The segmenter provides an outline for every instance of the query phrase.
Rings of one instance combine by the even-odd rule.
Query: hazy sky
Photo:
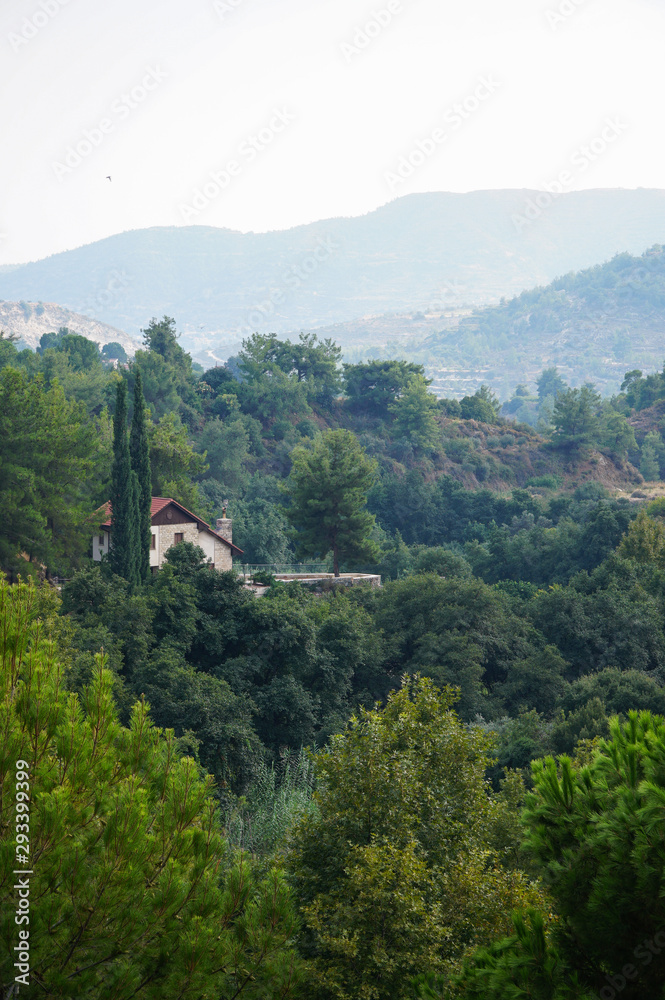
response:
[[[35,259],[125,230],[153,226],[197,224],[258,231],[280,229],[332,216],[363,214],[407,192],[562,186],[563,191],[597,187],[665,187],[662,79],[665,1],[657,0],[383,0],[6,0],[0,7],[1,60],[0,264]]]

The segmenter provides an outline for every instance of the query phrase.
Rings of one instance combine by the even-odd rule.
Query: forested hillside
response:
[[[343,364],[334,342],[253,335],[227,364],[203,371],[180,346],[175,321],[166,316],[145,326],[142,347],[130,362],[65,329],[44,336],[36,353],[0,339],[0,562],[7,579],[0,592],[3,693],[1,748],[3,902],[13,887],[14,785],[30,776],[34,865],[31,969],[43,997],[314,998],[318,1000],[454,1000],[511,996],[588,1000],[614,978],[627,998],[663,997],[662,814],[665,694],[665,500],[646,501],[642,485],[665,479],[664,375],[628,370],[620,393],[604,401],[591,384],[572,389],[553,365],[540,372],[535,394],[522,385],[503,409],[489,385],[461,399],[436,399],[419,364],[393,360]],[[89,551],[102,503],[117,494],[120,457],[135,462],[140,424],[149,461],[149,493],[173,498],[210,521],[227,509],[236,542],[268,591],[258,598],[237,572],[214,573],[191,543],[174,544],[155,575],[125,570],[120,559],[93,564]],[[325,588],[323,593],[275,581],[275,567],[310,558],[332,568],[329,514],[340,494],[341,569],[381,573],[383,587]],[[0,929],[10,955],[16,928],[7,921]],[[3,988],[15,976],[3,956]]]
[[[502,394],[520,381],[533,383],[543,368],[556,366],[577,384],[591,379],[604,394],[618,389],[627,368],[652,368],[660,364],[665,323],[665,253],[658,243],[638,257],[622,252],[603,264],[558,278],[546,286],[529,290],[501,303],[446,322],[444,330],[408,347],[415,357],[426,364],[438,390],[456,390],[455,373],[472,375],[471,387],[488,380]]]

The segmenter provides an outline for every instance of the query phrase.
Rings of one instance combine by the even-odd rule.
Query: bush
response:
[[[528,487],[539,487],[551,489],[557,489],[561,488],[563,481],[562,477],[554,474],[547,474],[539,476],[528,478],[525,484]]]

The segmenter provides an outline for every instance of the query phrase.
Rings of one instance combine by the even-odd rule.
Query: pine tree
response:
[[[112,509],[110,563],[114,572],[127,580],[132,581],[135,576],[132,566],[134,555],[132,551],[132,537],[135,533],[132,528],[131,470],[127,425],[127,390],[125,381],[120,381],[117,386],[116,407],[114,418],[114,456],[111,479],[111,505]]]
[[[151,502],[152,492],[148,437],[145,419],[145,403],[140,370],[137,369],[134,391],[134,406],[130,437],[130,449],[131,467],[138,477],[139,489],[139,519],[137,528],[138,548],[137,552],[138,574],[138,582],[144,581],[148,578],[150,570],[151,520]]]
[[[299,555],[323,558],[332,551],[334,576],[340,576],[340,561],[352,559],[373,559],[377,551],[369,537],[375,522],[374,516],[366,510],[367,492],[374,483],[376,475],[376,461],[370,460],[352,432],[341,429],[322,434],[308,447],[298,446],[291,451],[292,468],[284,489],[291,502],[285,514],[295,529],[294,538]]]

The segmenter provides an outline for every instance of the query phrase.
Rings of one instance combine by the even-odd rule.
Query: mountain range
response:
[[[0,300],[54,303],[136,337],[153,316],[173,315],[183,335],[182,344],[201,361],[226,357],[254,330],[284,334],[394,313],[459,314],[552,281],[557,276],[607,260],[618,252],[640,253],[665,235],[665,190],[611,190],[568,192],[557,196],[526,190],[511,190],[415,194],[402,197],[362,217],[329,219],[284,231],[247,233],[200,226],[155,228],[126,232],[38,261],[0,269]]]

